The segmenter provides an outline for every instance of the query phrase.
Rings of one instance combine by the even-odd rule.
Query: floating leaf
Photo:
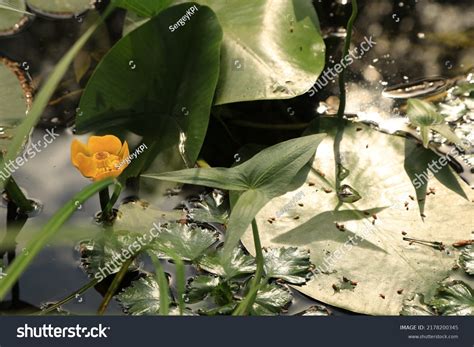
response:
[[[329,310],[325,307],[321,305],[316,305],[312,306],[307,309],[299,314],[299,315],[304,316],[328,316],[332,315],[331,311]]]
[[[0,56],[0,85],[2,89],[0,96],[0,153],[6,153],[11,140],[15,134],[17,126],[24,120],[32,102],[32,90],[25,76],[24,72],[20,69],[20,65]]]
[[[251,315],[265,316],[268,315],[275,315],[279,313],[289,305],[292,299],[292,296],[288,289],[282,287],[277,285],[271,284],[265,284],[258,292],[255,301],[251,309]]]
[[[24,0],[9,0],[6,2],[0,2],[0,36],[4,36],[14,34],[18,32],[28,21],[28,16],[29,14],[26,10],[26,5]]]
[[[194,225],[190,225],[177,223],[169,223],[166,227],[162,227],[154,240],[150,245],[151,250],[157,252],[159,257],[163,254],[171,258],[175,255],[179,256],[182,260],[193,261],[200,257],[208,248],[218,240],[218,235],[216,232],[198,227]]]
[[[441,315],[460,316],[474,316],[474,292],[470,286],[464,282],[457,280],[441,285],[438,289],[433,300],[431,300],[430,305],[434,307]]]
[[[215,104],[222,104],[242,101],[292,98],[308,91],[313,85],[324,67],[325,55],[325,47],[321,34],[318,19],[311,1],[301,0],[282,2],[274,7],[271,0],[254,0],[251,6],[243,0],[228,0],[224,3],[220,0],[198,0],[199,4],[209,6],[216,14],[223,28],[224,34],[220,76],[215,99]],[[133,17],[126,23],[128,30],[141,24],[141,20]],[[145,9],[138,9],[138,13],[145,14]],[[174,3],[182,3],[186,0],[175,0]],[[139,6],[150,10],[152,6]],[[268,21],[273,25],[267,26]],[[188,9],[193,4],[188,4]]]
[[[426,303],[423,294],[416,294],[412,299],[406,299],[403,304],[402,311],[401,309],[400,315],[405,316],[434,316],[438,314]]]
[[[149,233],[154,227],[156,230],[159,224],[178,221],[186,217],[184,212],[175,210],[171,211],[164,211],[154,207],[144,200],[136,200],[119,205],[117,217],[114,222],[114,230],[125,230],[142,233],[142,234]]]
[[[404,299],[412,293],[424,293],[430,298],[434,290],[432,284],[441,281],[449,275],[459,251],[447,247],[457,241],[469,239],[472,228],[472,191],[464,189],[468,200],[449,189],[435,176],[429,180],[429,186],[435,193],[423,197],[426,201],[424,220],[420,217],[412,181],[404,169],[405,158],[418,149],[416,143],[399,137],[384,134],[362,125],[347,125],[339,149],[344,156],[344,166],[352,173],[343,181],[359,192],[362,198],[354,203],[340,203],[336,193],[334,152],[335,120],[319,119],[320,130],[331,133],[318,147],[312,170],[307,177],[304,185],[270,201],[256,216],[262,245],[269,248],[290,247],[303,247],[310,250],[311,261],[316,267],[316,275],[304,286],[294,288],[305,294],[324,303],[361,313],[376,315],[399,315]],[[356,288],[335,293],[333,287],[344,276],[358,281]],[[241,240],[251,254],[255,254],[252,231],[249,227]],[[420,243],[407,241],[404,237],[438,243]],[[466,186],[459,178],[454,177],[461,190]],[[299,197],[297,205],[293,203],[295,195]],[[287,211],[278,219],[279,211]],[[440,250],[440,243],[446,247],[445,251]],[[402,294],[397,293],[402,288]]]
[[[460,257],[460,261],[464,269],[468,274],[473,275],[474,275],[474,247],[472,246],[467,246],[463,251]]]
[[[95,0],[26,0],[29,7],[34,11],[43,15],[48,16],[55,18],[69,18],[82,13],[94,7]]]
[[[153,17],[159,13],[160,11],[169,6],[172,0],[112,0],[113,4],[119,7],[132,11],[141,16],[146,17]]]
[[[255,272],[256,267],[254,258],[245,254],[240,247],[236,247],[232,252],[230,257],[223,255],[222,249],[211,254],[204,255],[198,262],[199,267],[206,271],[219,276],[227,280],[231,279]]]
[[[159,315],[160,309],[160,291],[158,283],[154,277],[148,276],[150,277],[141,278],[133,283],[119,294],[118,293],[117,298],[126,312],[132,315]]]
[[[265,249],[263,254],[264,256],[264,267],[267,278],[277,278],[293,284],[304,284],[312,274],[309,251],[295,247],[283,248],[275,248]]]

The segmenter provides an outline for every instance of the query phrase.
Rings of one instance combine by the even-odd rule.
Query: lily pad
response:
[[[40,14],[51,17],[56,18],[69,18],[82,13],[94,7],[96,0],[26,0],[29,7],[34,11]]]
[[[293,284],[303,284],[308,280],[312,273],[311,270],[312,266],[310,260],[310,256],[309,251],[295,247],[291,247],[287,248],[275,248],[265,249],[263,254],[264,256],[264,268],[267,277],[281,279]]]
[[[463,251],[460,258],[461,263],[464,269],[468,274],[473,275],[474,275],[474,247],[472,246],[467,246]]]
[[[251,315],[266,316],[271,315],[275,315],[281,313],[290,303],[292,299],[292,296],[289,290],[280,286],[273,284],[267,284],[258,291],[255,301],[251,309]]]
[[[20,68],[20,65],[0,56],[0,84],[1,88],[0,99],[0,153],[5,154],[9,144],[15,133],[15,129],[24,119],[32,103],[32,89],[24,73]]]
[[[117,217],[114,222],[114,230],[125,230],[133,232],[138,232],[143,234],[148,233],[155,227],[161,224],[171,222],[178,221],[186,217],[184,212],[176,210],[170,211],[163,211],[151,205],[147,202],[143,200],[135,200],[137,201],[132,201],[119,205]]]
[[[201,228],[195,225],[190,225],[178,223],[171,223],[159,229],[155,239],[150,245],[151,250],[157,253],[159,257],[164,255],[171,258],[177,256],[186,261],[193,261],[200,257],[208,248],[218,240],[219,235],[217,232]]]
[[[211,254],[204,255],[198,262],[199,267],[206,271],[219,276],[227,280],[231,279],[255,272],[256,268],[254,257],[244,254],[241,248],[237,247],[233,251],[231,257],[224,256],[221,249]]]
[[[361,125],[348,125],[339,146],[342,157],[342,163],[351,173],[343,182],[359,192],[361,199],[354,203],[340,203],[335,189],[334,132],[333,120],[320,120],[320,131],[326,131],[331,134],[319,145],[313,166],[303,186],[271,200],[256,216],[263,247],[288,247],[301,246],[309,249],[317,274],[304,286],[295,288],[305,294],[325,303],[360,313],[379,315],[398,315],[405,299],[419,292],[431,298],[435,289],[431,284],[441,281],[448,276],[459,254],[458,250],[446,247],[459,240],[469,239],[472,227],[472,197],[468,200],[449,189],[435,177],[429,180],[428,185],[435,193],[426,196],[424,216],[420,216],[414,186],[404,167],[405,159],[419,149],[415,143],[396,136],[387,135]],[[335,293],[333,287],[343,277],[357,280],[357,286],[352,290],[342,290]],[[245,246],[254,254],[252,233],[250,227],[242,239]],[[461,180],[455,179],[455,183],[462,189]],[[296,195],[299,204],[291,203]],[[280,210],[286,212],[277,219]],[[439,172],[451,169],[446,166]],[[438,243],[416,242],[418,240]],[[466,191],[467,196],[473,192]]]
[[[474,291],[469,285],[462,281],[456,281],[458,280],[441,285],[438,289],[434,299],[429,303],[442,315],[469,316],[474,316]]]
[[[125,311],[131,315],[159,315],[160,301],[160,294],[159,285],[153,277],[149,276],[133,282],[131,286],[128,287],[116,296]]]
[[[28,21],[30,15],[26,9],[26,5],[24,0],[10,0],[6,3],[4,2],[0,2],[0,36],[4,36],[14,34],[18,32]]]
[[[214,101],[216,105],[242,101],[292,98],[308,91],[313,85],[324,67],[325,57],[325,47],[320,30],[318,17],[310,0],[282,1],[275,7],[271,0],[255,0],[250,3],[240,0],[198,0],[197,3],[208,6],[216,13],[224,32],[220,77]],[[141,24],[143,20],[129,14],[126,28],[127,32]],[[182,3],[186,0],[176,0],[175,3]],[[136,12],[145,14],[143,9]]]

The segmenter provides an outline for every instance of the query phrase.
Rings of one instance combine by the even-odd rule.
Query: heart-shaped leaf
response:
[[[198,0],[197,3],[208,6],[215,12],[222,26],[224,34],[220,76],[214,104],[224,104],[242,101],[292,98],[308,91],[313,85],[324,67],[325,57],[325,47],[320,31],[319,22],[313,6],[310,0],[281,1],[276,7],[271,0],[255,0],[250,3],[242,0],[206,0]],[[132,28],[140,25],[142,21],[129,15],[128,18],[132,20]],[[144,15],[144,8],[135,11]],[[186,0],[176,0],[175,3],[182,3]],[[144,4],[143,7],[148,7],[147,11],[153,8]],[[131,24],[127,23],[127,32]]]

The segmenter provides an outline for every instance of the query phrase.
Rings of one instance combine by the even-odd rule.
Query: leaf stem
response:
[[[256,270],[255,275],[250,286],[249,291],[244,299],[239,305],[233,313],[233,315],[246,315],[253,304],[257,296],[258,290],[261,286],[262,278],[264,271],[264,260],[262,250],[257,223],[254,218],[252,221],[252,229],[254,241],[254,245],[256,254]]]
[[[71,294],[65,298],[57,302],[51,306],[46,309],[39,312],[33,315],[45,315],[53,311],[67,303],[78,296],[85,292],[89,289],[93,287],[99,282],[97,279],[93,279],[85,285]]]
[[[340,100],[337,114],[338,124],[333,148],[334,150],[335,164],[336,190],[338,193],[341,185],[340,173],[342,169],[341,164],[340,144],[342,140],[344,132],[344,118],[346,103],[346,89],[345,80],[346,68],[344,65],[339,77],[339,82]],[[358,7],[357,0],[352,0],[352,12],[347,25],[347,29],[343,52],[343,60],[348,55],[352,36],[353,25],[357,17],[358,11]],[[339,201],[336,211],[343,202]]]
[[[10,176],[5,186],[5,189],[9,198],[17,205],[21,212],[26,213],[32,211],[34,207],[31,201],[27,199],[23,192],[14,179],[13,176]]]
[[[109,304],[112,298],[115,294],[119,287],[122,281],[130,266],[134,262],[134,257],[131,257],[124,262],[119,272],[115,276],[98,310],[98,315],[103,315]]]

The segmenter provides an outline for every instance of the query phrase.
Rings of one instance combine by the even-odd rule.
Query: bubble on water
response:
[[[424,39],[425,37],[425,33],[420,32],[420,33],[417,34],[417,37],[420,39]]]
[[[80,294],[76,294],[75,297],[77,303],[83,303],[84,299],[83,298]]]

